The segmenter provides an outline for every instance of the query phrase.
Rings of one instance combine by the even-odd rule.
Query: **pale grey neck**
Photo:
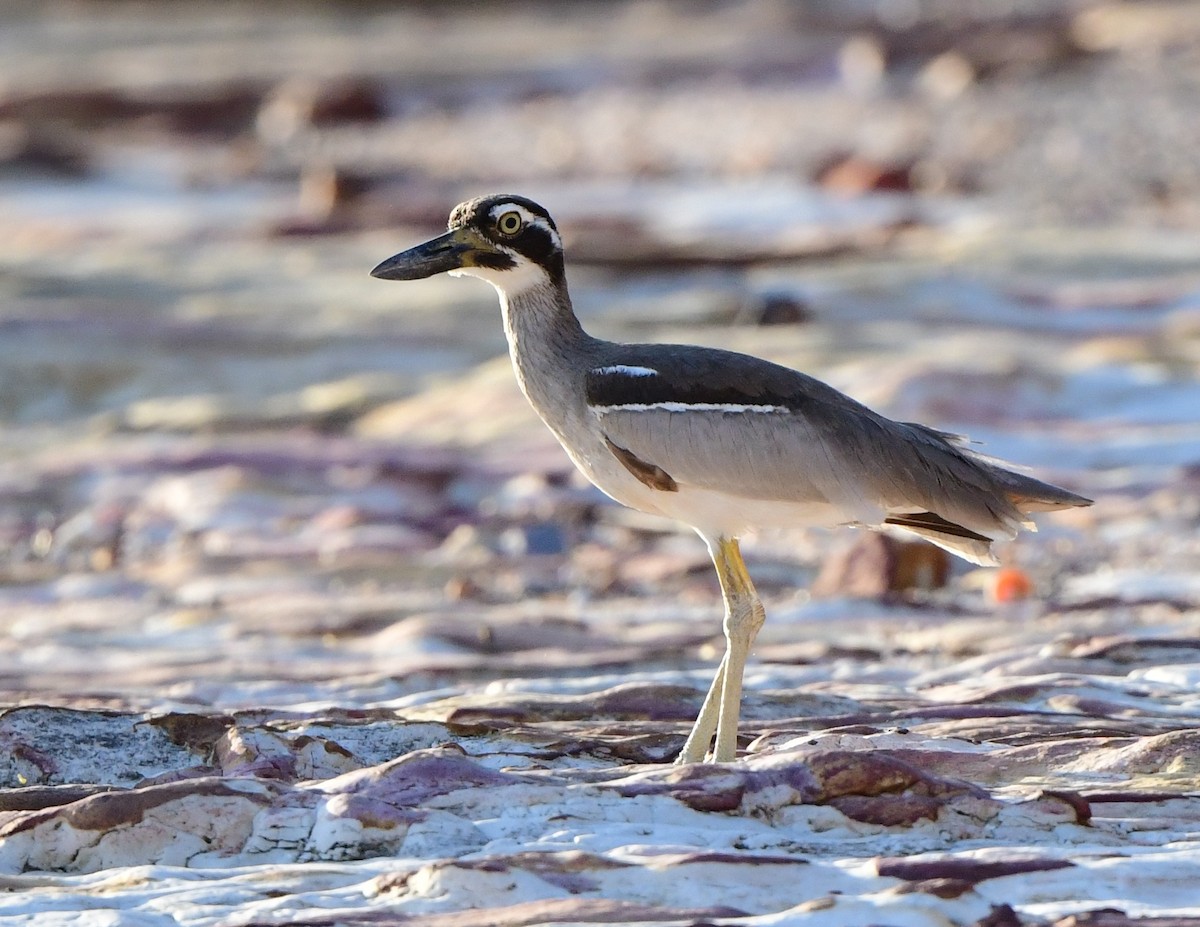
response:
[[[515,373],[521,389],[542,418],[557,432],[568,418],[585,410],[584,375],[600,342],[585,332],[574,314],[566,287],[546,281],[511,293],[500,291],[500,298],[505,330]]]

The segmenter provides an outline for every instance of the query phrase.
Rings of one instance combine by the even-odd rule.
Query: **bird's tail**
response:
[[[999,562],[991,548],[995,540],[1014,537],[1020,528],[1036,531],[1036,524],[1028,517],[1031,513],[1092,505],[1092,500],[1062,488],[989,462],[986,466],[1011,508],[1006,515],[992,509],[993,520],[986,527],[977,525],[972,527],[949,520],[931,512],[891,512],[883,523],[898,527],[924,538],[940,547],[973,563],[984,566],[995,565]]]
[[[1093,504],[1092,500],[1057,486],[1014,471],[999,467],[993,467],[993,475],[1005,491],[1005,495],[1015,508],[1023,514],[1077,507],[1084,507]]]
[[[996,565],[998,561],[991,550],[991,545],[994,539],[947,520],[931,512],[892,514],[884,520],[884,525],[892,525],[923,538],[940,547],[975,564],[983,566]]]

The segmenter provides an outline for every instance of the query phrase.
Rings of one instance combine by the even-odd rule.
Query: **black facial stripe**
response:
[[[563,273],[563,256],[561,251],[556,245],[550,233],[545,229],[535,225],[527,225],[520,234],[506,242],[508,246],[547,270],[552,279],[562,278]]]
[[[509,270],[516,266],[516,262],[507,254],[503,252],[490,252],[478,251],[473,254],[474,262],[477,266],[485,267],[497,270]]]

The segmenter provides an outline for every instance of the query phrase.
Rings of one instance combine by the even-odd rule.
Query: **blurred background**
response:
[[[5,3],[0,13],[0,590],[5,612],[0,679],[13,697],[91,692],[124,702],[302,700],[320,692],[350,702],[420,691],[433,671],[465,675],[612,660],[617,635],[586,656],[597,612],[642,625],[640,658],[707,659],[718,631],[716,589],[700,543],[669,525],[615,508],[581,483],[512,384],[494,293],[483,284],[442,279],[398,286],[367,277],[376,262],[440,229],[454,203],[481,192],[523,192],[548,206],[565,232],[571,288],[585,325],[607,338],[718,343],[798,366],[890,415],[972,435],[989,451],[1100,500],[1095,509],[1043,518],[1042,532],[1006,548],[1008,587],[924,551],[815,531],[751,543],[750,556],[771,610],[798,620],[862,615],[850,597],[912,597],[973,609],[1026,597],[1081,609],[1122,602],[1122,625],[1169,623],[1200,598],[1197,484],[1200,478],[1200,5],[1163,0],[749,0],[504,3],[50,2]],[[786,662],[820,657],[834,633],[781,622],[759,652]]]

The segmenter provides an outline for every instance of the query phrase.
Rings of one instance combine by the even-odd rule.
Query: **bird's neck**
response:
[[[579,397],[581,402],[583,375],[591,347],[596,343],[583,329],[574,313],[565,283],[545,280],[535,285],[512,291],[499,290],[505,331],[516,376],[522,391],[545,421],[554,428],[553,420]]]

